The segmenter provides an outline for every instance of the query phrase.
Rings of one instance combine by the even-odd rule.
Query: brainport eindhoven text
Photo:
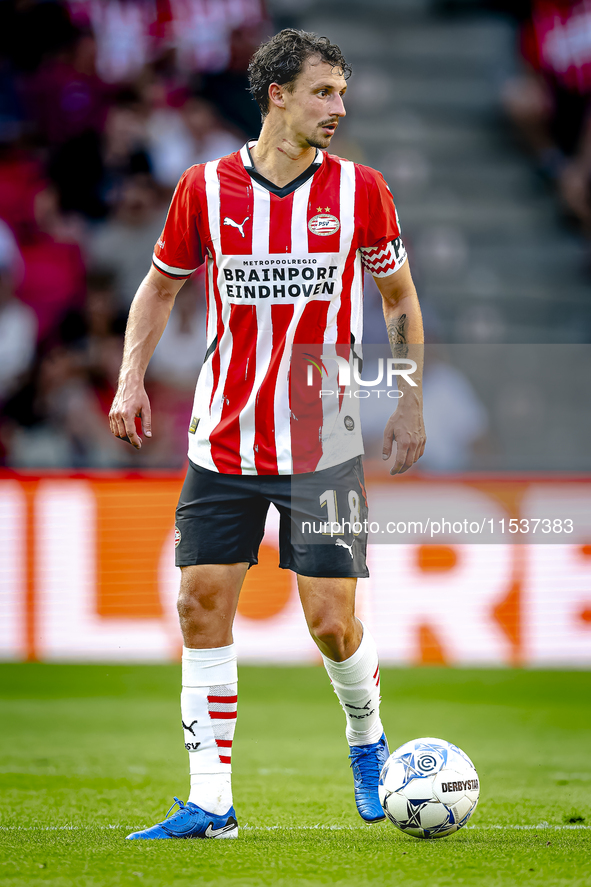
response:
[[[334,295],[336,265],[327,267],[316,264],[316,260],[286,260],[244,260],[242,265],[249,266],[270,264],[274,267],[248,268],[225,267],[223,270],[227,296],[236,299],[265,299],[269,298],[280,299]],[[280,262],[290,267],[277,267]],[[297,267],[301,263],[303,268]]]

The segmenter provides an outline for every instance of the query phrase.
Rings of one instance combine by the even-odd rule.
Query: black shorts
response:
[[[320,578],[367,577],[366,553],[368,513],[361,456],[336,466],[309,474],[250,476],[212,472],[190,462],[176,511],[175,562],[177,566],[207,564],[258,563],[258,552],[270,503],[274,504],[280,515],[279,547],[281,568],[292,570],[300,575]]]

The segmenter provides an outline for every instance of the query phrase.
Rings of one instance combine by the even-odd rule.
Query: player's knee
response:
[[[219,583],[208,581],[207,577],[186,571],[182,575],[177,604],[177,610],[182,625],[188,625],[194,628],[205,627],[220,618],[229,613],[230,604],[223,588]]]
[[[188,590],[181,587],[177,600],[177,610],[181,624],[194,618],[195,610],[195,601],[193,596]]]
[[[193,623],[199,622],[204,620],[206,615],[212,608],[211,603],[208,604],[207,596],[200,592],[198,588],[191,584],[185,583],[181,583],[180,589],[177,601],[177,609],[181,624],[188,622]]]
[[[345,645],[352,628],[351,621],[348,617],[343,616],[339,614],[321,614],[310,622],[309,629],[312,637],[318,645],[339,652]]]

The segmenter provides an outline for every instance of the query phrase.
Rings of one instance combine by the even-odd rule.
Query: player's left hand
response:
[[[426,439],[422,410],[422,403],[417,397],[413,397],[409,392],[405,392],[405,397],[400,401],[397,409],[390,417],[385,428],[383,440],[383,460],[387,460],[391,457],[394,441],[396,445],[396,460],[390,471],[391,475],[404,473],[423,455]]]

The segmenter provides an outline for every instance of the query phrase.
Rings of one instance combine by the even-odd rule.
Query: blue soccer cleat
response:
[[[359,814],[366,822],[377,822],[386,819],[378,794],[378,784],[381,771],[389,756],[389,751],[385,734],[383,734],[377,743],[363,746],[351,746],[349,757],[351,761],[350,765],[353,771],[355,800]]]
[[[167,813],[167,818],[162,822],[142,831],[136,832],[127,836],[127,840],[143,839],[196,838],[236,838],[238,834],[238,827],[233,806],[222,816],[212,814],[203,810],[191,802],[185,804],[175,797],[175,802]],[[169,817],[172,810],[178,804],[179,810]]]

